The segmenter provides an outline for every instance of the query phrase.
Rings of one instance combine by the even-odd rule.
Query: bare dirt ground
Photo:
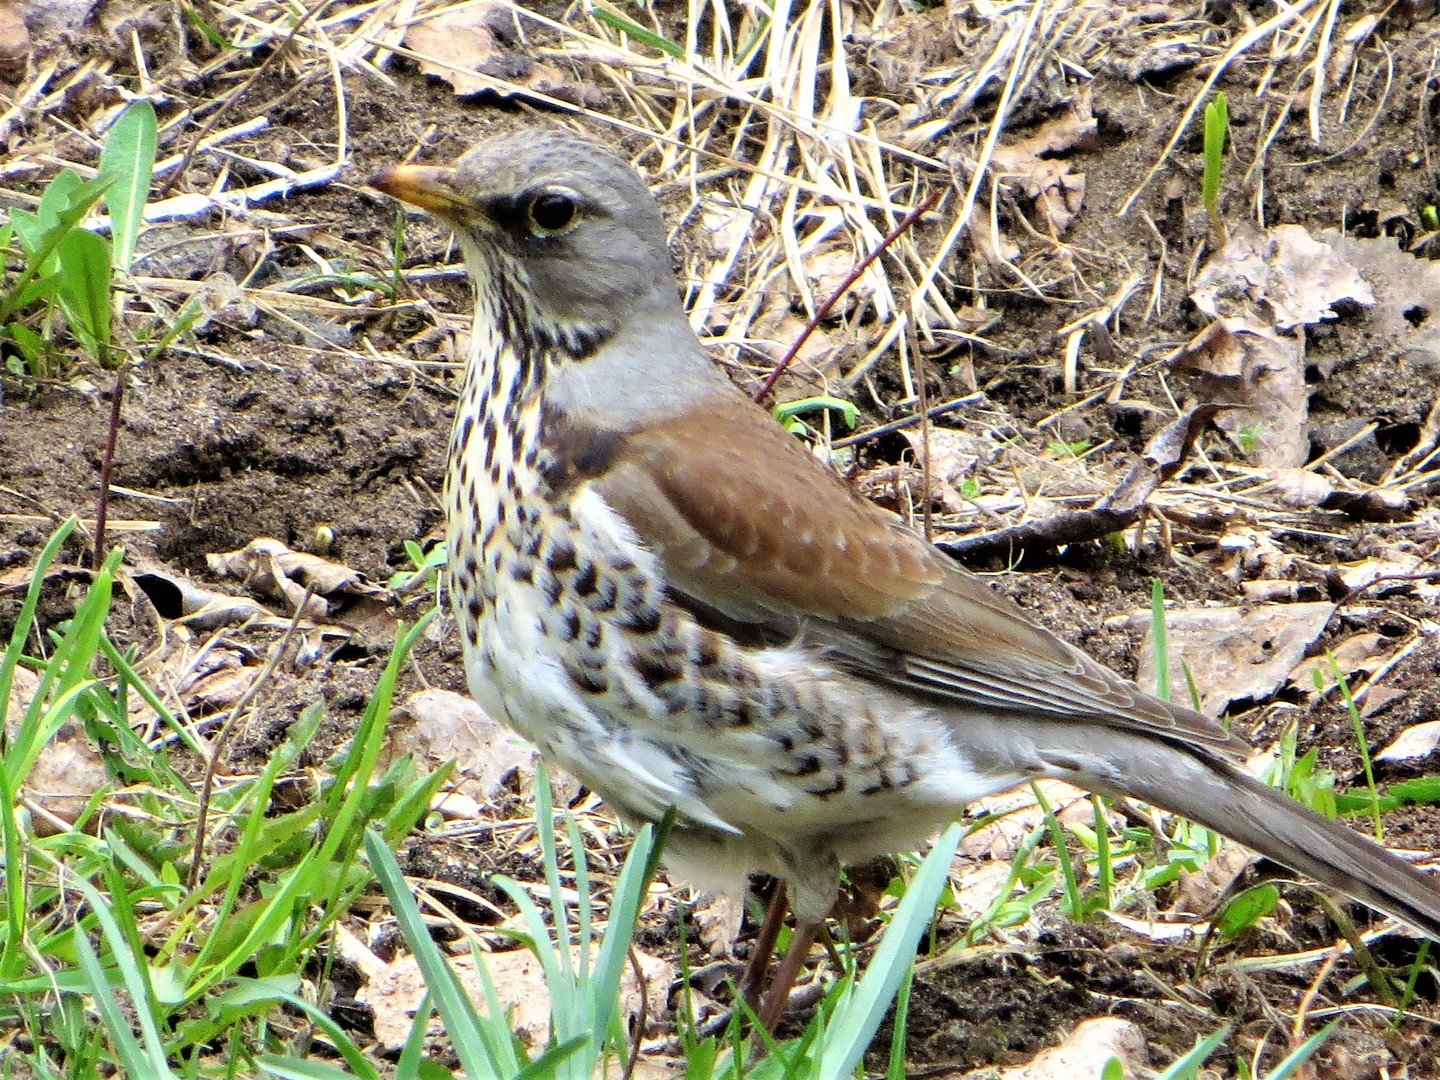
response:
[[[1217,394],[1215,372],[1186,370],[1173,354],[1208,323],[1189,293],[1215,246],[1200,200],[1200,119],[1169,140],[1227,50],[1278,13],[1268,5],[1073,5],[1071,22],[1044,23],[1012,94],[1003,37],[1024,30],[1026,8],[963,4],[857,12],[847,35],[816,32],[849,66],[849,87],[890,186],[864,185],[873,232],[819,244],[799,257],[802,291],[778,237],[837,205],[796,160],[833,152],[805,119],[759,121],[710,88],[696,107],[705,153],[693,157],[648,133],[663,127],[644,88],[662,81],[532,20],[501,77],[508,92],[461,98],[406,56],[335,46],[355,25],[337,3],[294,32],[216,8],[217,28],[247,44],[229,58],[170,14],[140,11],[84,29],[33,28],[33,52],[3,92],[25,106],[0,121],[11,156],[0,175],[0,200],[25,206],[63,164],[94,165],[96,125],[140,82],[162,88],[162,156],[186,153],[199,134],[263,116],[267,124],[156,179],[167,195],[243,186],[341,159],[336,179],[276,201],[157,223],[143,235],[130,326],[205,290],[208,316],[170,350],[126,366],[110,514],[131,564],[226,591],[205,558],[267,536],[306,552],[328,528],[327,556],[381,582],[408,564],[401,543],[434,535],[468,290],[445,235],[422,218],[407,219],[399,295],[388,300],[397,209],[362,181],[401,158],[447,161],[490,130],[569,122],[628,152],[651,178],[675,228],[676,263],[716,353],[749,386],[796,336],[807,312],[895,220],[876,200],[907,208],[932,190],[944,197],[829,322],[776,393],[784,401],[822,388],[859,406],[861,431],[917,413],[919,388],[930,405],[981,395],[933,423],[928,511],[941,541],[1068,513],[1109,495],[1163,424]],[[1304,9],[1320,24],[1306,42],[1295,24],[1229,64],[1214,86],[1228,93],[1232,129],[1222,206],[1231,227],[1287,225],[1395,240],[1410,263],[1380,275],[1376,301],[1336,300],[1332,316],[1275,332],[1306,347],[1288,403],[1307,402],[1298,461],[1255,445],[1286,425],[1263,401],[1237,435],[1206,425],[1181,468],[1150,498],[1150,511],[1117,536],[1035,547],[997,580],[1029,610],[1107,664],[1134,675],[1154,578],[1175,610],[1332,605],[1307,634],[1280,611],[1273,644],[1248,624],[1226,623],[1237,644],[1202,638],[1190,656],[1205,694],[1209,654],[1232,651],[1241,669],[1260,665],[1252,650],[1337,655],[1361,702],[1370,752],[1440,713],[1440,647],[1432,585],[1440,528],[1434,500],[1440,351],[1426,329],[1440,297],[1432,265],[1437,29],[1416,4],[1337,6],[1315,140],[1307,113],[1327,4]],[[1428,965],[1404,1021],[1378,1007],[1311,893],[1289,886],[1281,910],[1201,961],[1195,940],[1157,941],[1101,918],[1078,924],[1045,903],[1032,921],[918,971],[908,1035],[913,1073],[1022,1062],[1090,1016],[1125,1016],[1146,1033],[1142,1062],[1158,1067],[1225,1023],[1233,1028],[1216,1068],[1229,1075],[1242,1058],[1270,1066],[1327,1019],[1344,1014],[1316,1075],[1440,1077],[1440,986]],[[80,358],[44,377],[7,373],[0,413],[0,575],[0,624],[14,614],[11,590],[60,519],[93,518],[115,374]],[[329,720],[318,755],[346,739],[392,640],[385,619],[345,620],[315,664],[286,666],[265,690],[228,753],[237,772],[263,761],[299,708],[323,696]],[[1234,729],[1271,748],[1288,724],[1345,789],[1364,783],[1351,720],[1338,692],[1319,693],[1290,665],[1262,691],[1231,703]],[[869,494],[918,519],[928,507],[916,442],[887,434],[842,462]],[[484,879],[498,864],[527,877],[526,858],[476,842],[417,838],[406,869],[499,899]],[[406,672],[406,687],[463,689],[454,644],[441,621]],[[937,297],[922,304],[920,357],[899,341],[864,363],[931,258]],[[1000,106],[1009,163],[980,184],[970,240],[949,236]],[[1421,806],[1386,815],[1386,842],[1435,862],[1440,812]],[[174,615],[137,587],[121,602],[114,633],[151,649]],[[1434,752],[1375,764],[1381,786],[1437,772]],[[641,945],[663,952],[681,893],[647,911]],[[261,665],[278,628],[235,630],[245,669]],[[755,206],[744,201],[753,163],[790,175]],[[1382,962],[1404,967],[1420,942],[1399,932],[1374,944]],[[657,27],[683,41],[684,9],[660,3]],[[573,119],[541,101],[545,88],[601,117]],[[565,93],[536,83],[520,59],[552,66]],[[73,599],[59,580],[47,596],[47,616],[62,619]],[[736,229],[747,242],[729,273],[717,273]],[[606,29],[556,7],[545,14],[598,35]],[[940,924],[941,947],[964,927],[954,913]],[[993,55],[1000,75],[966,82]],[[780,128],[788,150],[774,155],[764,138]],[[987,557],[973,567],[1006,572],[1007,559]],[[192,716],[227,706],[188,700]],[[1053,126],[1093,118],[1080,135]],[[831,94],[833,67],[811,77]]]

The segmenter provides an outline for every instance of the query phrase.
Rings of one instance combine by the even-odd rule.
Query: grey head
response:
[[[478,144],[455,163],[448,184],[454,195],[446,216],[465,245],[492,264],[485,269],[495,272],[494,258],[522,271],[530,302],[543,319],[581,330],[612,326],[631,312],[660,305],[679,306],[662,216],[645,183],[625,162],[599,143],[560,129],[499,134]]]
[[[730,392],[728,381],[707,359],[687,322],[678,294],[660,210],[642,179],[612,151],[587,138],[558,128],[507,133],[483,140],[451,166],[397,166],[370,180],[371,186],[428,211],[452,226],[461,242],[480,300],[512,308],[519,304],[547,340],[564,344],[577,364],[551,365],[549,395],[556,409],[589,411],[622,425],[655,411],[653,396],[639,391],[664,384],[669,402],[676,405],[717,389]],[[496,289],[511,289],[509,296],[493,296]]]

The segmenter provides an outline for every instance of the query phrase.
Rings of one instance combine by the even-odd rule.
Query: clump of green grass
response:
[[[70,336],[103,367],[114,365],[112,324],[114,271],[129,271],[152,176],[157,137],[156,116],[150,103],[141,101],[129,106],[108,132],[96,178],[86,183],[72,170],[64,170],[45,187],[35,211],[16,209],[0,228],[0,259],[3,263],[3,281],[0,285],[0,341],[9,342],[7,366],[11,373],[50,378],[58,371],[57,311]],[[111,239],[81,226],[81,222],[102,198],[111,216]]]
[[[0,662],[0,713],[21,708],[19,716],[0,715],[11,736],[0,769],[0,830],[4,843],[3,893],[0,897],[0,1023],[25,1035],[5,1052],[10,1062],[38,1077],[193,1076],[224,1046],[235,1075],[254,1075],[260,1054],[282,1050],[297,1036],[281,1010],[296,1009],[337,1039],[315,996],[328,962],[328,939],[336,923],[373,884],[360,844],[369,829],[395,844],[421,820],[446,773],[423,775],[407,757],[382,770],[378,764],[399,666],[424,625],[403,629],[349,748],[321,768],[310,798],[296,809],[278,809],[272,797],[278,780],[296,767],[324,717],[320,702],[302,712],[262,773],[218,786],[211,801],[211,830],[193,862],[196,794],[164,750],[146,745],[130,728],[129,701],[140,696],[192,753],[205,750],[136,673],[130,656],[110,641],[104,629],[122,553],[111,553],[67,623],[43,630],[35,618],[48,572],[75,523],[56,533],[36,563],[14,632]],[[57,733],[71,725],[99,744],[116,785],[95,792],[71,828],[47,835],[35,828],[26,780]],[[21,666],[35,672],[38,683],[28,703],[10,705],[15,673]],[[298,1045],[310,1045],[309,1027],[301,1024]]]

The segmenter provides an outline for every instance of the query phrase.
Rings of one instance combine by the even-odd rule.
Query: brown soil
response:
[[[110,517],[155,523],[153,529],[111,532],[135,564],[152,564],[214,584],[204,557],[267,535],[308,550],[320,525],[334,530],[331,555],[379,581],[406,564],[400,543],[433,533],[453,399],[452,376],[416,366],[445,344],[436,311],[464,317],[468,304],[464,279],[455,273],[410,291],[429,304],[383,314],[373,305],[341,317],[218,316],[190,346],[126,368]],[[1063,1036],[1079,1019],[1113,1012],[1137,1021],[1149,1036],[1151,1065],[1160,1066],[1224,1023],[1235,1027],[1216,1063],[1226,1074],[1264,1043],[1260,1064],[1272,1067],[1288,1048],[1278,1017],[1355,1003],[1354,964],[1343,958],[1315,986],[1316,965],[1250,975],[1224,969],[1226,958],[1321,947],[1336,933],[1306,890],[1289,888],[1290,919],[1223,947],[1199,973],[1196,946],[1149,944],[1103,921],[1080,926],[1042,908],[1043,930],[920,972],[908,1032],[913,1070],[1022,1061]],[[395,207],[360,186],[365,176],[422,146],[425,160],[445,160],[491,129],[530,121],[509,104],[457,99],[403,63],[391,69],[394,87],[350,73],[345,80],[354,166],[337,184],[292,197],[283,211],[306,229],[277,239],[251,285],[289,282],[308,270],[299,241],[357,272],[388,280]],[[1415,211],[1437,201],[1431,89],[1424,79],[1434,29],[1424,22],[1387,27],[1398,74],[1374,127],[1350,150],[1364,119],[1330,132],[1317,150],[1294,119],[1275,140],[1263,178],[1266,221],[1377,232],[1390,205]],[[79,359],[59,380],[7,379],[0,411],[0,513],[0,570],[27,566],[59,519],[93,516],[114,376]],[[1135,671],[1137,635],[1106,620],[1147,607],[1154,577],[1178,605],[1240,601],[1237,583],[1201,557],[1214,539],[1128,551],[1093,543],[1042,555],[1004,588],[1058,631],[1122,673]],[[1115,283],[1124,266],[1145,274],[1162,258],[1156,233],[1138,212],[1119,219],[1112,212],[1155,161],[1200,79],[1191,68],[1137,83],[1102,70],[1092,85],[1100,142],[1073,157],[1086,179],[1085,207],[1065,239],[1088,275]],[[1104,451],[1123,467],[1156,425],[1133,410],[1096,403],[1043,433],[1032,425],[1073,401],[1060,384],[1061,329],[1077,307],[997,287],[987,297],[1002,319],[971,357],[979,384],[1038,448],[1054,438],[1116,441]],[[1376,433],[1334,463],[1346,474],[1369,479],[1413,445],[1437,390],[1433,373],[1367,347],[1363,320],[1352,315],[1312,335],[1313,389],[1317,454],[1326,447],[1319,433],[1376,424]],[[323,697],[329,720],[316,756],[344,739],[362,709],[390,642],[378,633],[319,666],[281,674],[234,748],[236,767],[262,760],[301,706]],[[1198,124],[1140,203],[1165,238],[1170,281],[1155,319],[1116,343],[1129,356],[1187,339],[1201,324],[1178,283],[1207,230],[1197,203]],[[1323,1076],[1438,1076],[1440,989],[1429,975],[1420,980],[1414,1018],[1392,1029],[1388,1015],[1356,1009],[1321,1056]],[[1320,527],[1278,537],[1297,562],[1293,577],[1322,596],[1336,595],[1327,567],[1358,558],[1379,539],[1435,544],[1432,483],[1411,489],[1416,508],[1401,524],[1359,523],[1328,514]],[[250,88],[237,113],[268,102],[271,125],[256,153],[287,145],[296,160],[327,140],[335,103],[328,77],[295,85],[275,71]],[[1367,721],[1372,751],[1410,725],[1440,717],[1440,636],[1430,634],[1383,678],[1397,700]],[[1399,638],[1435,616],[1429,605],[1400,590],[1357,597],[1331,624],[1322,647],[1364,628]],[[1301,719],[1301,750],[1314,746],[1345,788],[1360,776],[1350,718],[1332,696]],[[241,280],[263,256],[255,240],[220,239],[212,224],[167,227],[166,240],[195,255],[195,277],[221,269]],[[483,889],[489,856],[417,844],[409,856],[420,871]],[[1225,77],[1236,143],[1250,153],[1261,136],[1252,69]],[[405,682],[463,688],[452,639],[442,634],[424,644]],[[1440,813],[1420,808],[1386,818],[1392,845],[1440,852]],[[1168,391],[1183,397],[1184,379],[1147,367],[1127,384],[1124,397],[1166,409]],[[433,265],[447,248],[439,229],[411,219],[406,265]],[[1279,724],[1261,708],[1236,717],[1237,730],[1270,744]],[[1381,784],[1435,771],[1435,758],[1378,770]],[[1417,944],[1396,935],[1380,945],[1382,961],[1409,964]],[[1254,188],[1232,177],[1226,213],[1243,217]],[[932,402],[966,393],[959,375],[933,375]],[[899,452],[888,441],[871,448],[863,466],[894,464]],[[1368,80],[1351,114],[1367,118],[1379,92]],[[866,426],[893,418],[858,392]],[[898,397],[895,368],[877,370],[878,391]],[[1167,204],[1165,182],[1182,176],[1186,198]],[[62,618],[67,604],[58,584],[46,613]],[[949,223],[920,226],[922,248]],[[0,593],[0,618],[13,616],[13,594]],[[65,557],[76,564],[89,557],[76,540]],[[172,250],[166,273],[184,275]],[[197,97],[226,87],[189,86]]]

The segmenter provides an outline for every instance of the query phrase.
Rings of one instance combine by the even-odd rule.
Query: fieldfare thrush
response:
[[[765,871],[786,885],[799,931],[761,1013],[773,1025],[797,964],[835,901],[841,865],[919,847],[972,800],[1045,776],[1111,795],[1129,795],[1189,818],[1435,937],[1440,937],[1440,881],[1240,771],[1247,745],[1201,713],[1150,696],[1056,637],[882,509],[864,500],[738,390],[707,356],[681,309],[660,210],[638,174],[603,146],[564,131],[530,131],[486,139],[450,167],[395,166],[371,181],[377,189],[431,212],[455,230],[475,289],[474,329],[449,449],[446,494],[449,594],[462,632],[466,676],[475,699],[633,821],[656,821],[672,806],[679,816],[665,855],[672,872],[704,888],[737,894],[749,872]]]

